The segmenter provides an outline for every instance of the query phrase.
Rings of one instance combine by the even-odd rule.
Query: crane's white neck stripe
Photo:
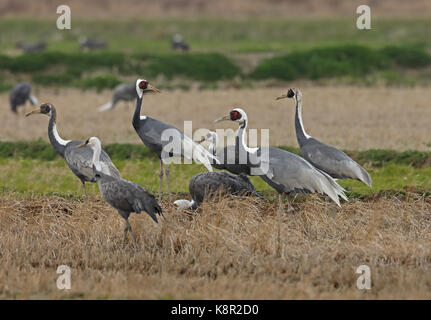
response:
[[[249,148],[246,143],[245,140],[245,130],[247,126],[247,121],[244,121],[244,124],[238,129],[242,131],[240,133],[242,137],[241,142],[242,146],[247,152],[251,153],[255,153],[258,149],[259,148]]]
[[[59,136],[56,126],[55,122],[53,125],[53,133],[56,140],[59,144],[64,146],[72,140],[64,140]]]
[[[101,147],[95,146],[97,147],[92,147],[93,151],[93,163],[97,171],[102,172],[102,169],[100,161]]]
[[[302,102],[297,102],[298,107],[298,116],[300,124],[301,129],[304,135],[307,139],[311,138],[311,136],[307,134],[304,128],[303,122],[302,119]]]
[[[143,117],[141,114],[140,119],[140,120],[144,120],[147,119],[147,116],[143,115]]]

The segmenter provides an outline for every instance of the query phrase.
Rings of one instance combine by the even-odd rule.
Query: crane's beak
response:
[[[146,89],[150,91],[153,91],[155,93],[160,93],[160,90],[153,86],[149,84],[148,84]]]
[[[38,108],[34,110],[30,112],[28,112],[25,116],[27,117],[34,114],[41,114],[42,112],[41,113],[40,108]]]
[[[218,118],[219,119],[214,120],[214,123],[218,123],[218,122],[231,120],[230,117],[230,115],[226,115],[226,116]]]
[[[288,95],[286,94],[284,94],[279,96],[275,99],[278,100],[288,98]]]
[[[198,141],[194,141],[199,144],[205,141],[207,139],[204,137]]]
[[[87,146],[87,142],[85,142],[75,147],[76,148],[81,148]]]

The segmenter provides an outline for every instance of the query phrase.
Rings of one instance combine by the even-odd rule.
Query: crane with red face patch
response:
[[[212,171],[211,162],[215,157],[203,147],[195,142],[176,127],[163,121],[146,116],[141,115],[141,111],[143,98],[144,90],[149,90],[158,93],[161,91],[149,84],[147,80],[141,79],[136,80],[136,89],[138,96],[132,122],[134,128],[138,135],[146,146],[152,151],[156,153],[160,160],[159,189],[159,194],[161,196],[163,175],[166,174],[168,186],[168,191],[170,194],[170,189],[169,170],[167,166],[173,159],[186,158],[202,164],[210,171]]]
[[[235,160],[239,166],[243,166],[243,170],[249,170],[249,175],[255,175],[259,176],[279,193],[279,211],[283,212],[282,199],[283,194],[300,193],[319,193],[328,195],[337,205],[340,205],[339,197],[343,199],[347,200],[343,189],[335,180],[325,173],[317,169],[311,164],[297,155],[281,149],[265,146],[258,148],[249,148],[246,143],[244,133],[247,127],[248,121],[247,113],[240,108],[234,108],[229,114],[214,121],[215,123],[223,121],[233,121],[239,123],[240,126],[237,135],[236,143],[238,146]],[[288,201],[289,211],[294,210]]]

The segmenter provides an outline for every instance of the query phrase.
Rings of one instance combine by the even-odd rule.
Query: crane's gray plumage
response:
[[[189,49],[189,45],[184,41],[183,37],[179,34],[175,34],[172,38],[171,45],[172,49],[175,50],[183,51],[187,52]]]
[[[90,50],[105,49],[107,48],[107,44],[106,42],[102,40],[92,39],[88,39],[88,38],[83,36],[78,39],[81,46],[81,49],[86,50]]]
[[[194,175],[189,183],[189,192],[192,198],[192,201],[181,199],[174,202],[180,209],[190,209],[195,210],[204,200],[214,196],[219,192],[223,194],[240,195],[248,195],[259,196],[255,188],[246,175],[234,175],[230,173],[221,171],[215,172],[205,172]]]
[[[9,97],[10,103],[10,107],[12,112],[17,113],[17,107],[21,105],[25,105],[28,99],[32,105],[36,105],[38,101],[37,101],[36,97],[32,96],[31,93],[31,85],[27,82],[21,82],[11,89]]]
[[[159,90],[149,84],[147,80],[138,79],[136,83],[136,90],[138,95],[137,102],[132,122],[134,128],[138,135],[146,146],[152,151],[156,153],[160,160],[160,173],[159,194],[161,194],[164,161],[173,158],[184,158],[192,159],[196,162],[201,163],[210,171],[212,171],[211,160],[215,157],[201,146],[185,135],[177,128],[172,125],[150,117],[145,116],[141,116],[141,112],[143,93],[145,89],[155,92],[159,92]],[[169,172],[167,167],[165,171],[168,182],[168,189],[170,193],[169,178]]]
[[[101,112],[109,110],[114,109],[116,104],[120,101],[131,101],[137,98],[138,97],[136,89],[136,85],[135,82],[131,82],[133,83],[128,83],[120,84],[114,88],[114,89],[111,101],[105,104],[97,110]],[[153,91],[145,89],[143,92],[145,94]]]
[[[296,102],[295,125],[297,140],[304,158],[317,168],[325,172],[335,179],[353,179],[361,181],[370,187],[372,186],[372,181],[370,176],[366,170],[342,151],[319,141],[313,138],[305,132],[302,119],[302,92],[298,89],[290,89],[287,94],[284,94],[276,99],[290,98],[294,98]]]
[[[82,144],[82,141],[74,140],[63,140],[59,135],[56,126],[57,113],[55,108],[52,104],[47,103],[40,105],[40,108],[34,110],[26,115],[27,116],[34,114],[44,114],[50,117],[48,128],[48,136],[51,143],[56,152],[64,159],[71,170],[80,180],[83,186],[85,196],[86,194],[85,182],[96,182],[93,171],[92,164],[93,150],[89,147],[81,148],[77,149],[76,146]],[[100,156],[101,169],[104,174],[120,178],[120,174],[119,172],[106,152],[103,149]]]
[[[126,240],[127,232],[130,232],[133,240],[135,242],[131,226],[128,220],[130,213],[134,212],[138,214],[144,211],[152,218],[154,222],[158,223],[157,215],[163,216],[162,210],[154,196],[136,183],[117,177],[106,175],[102,170],[102,165],[100,161],[100,157],[102,149],[100,140],[96,137],[91,137],[84,143],[76,147],[77,150],[84,148],[89,148],[93,151],[92,160],[92,166],[94,173],[94,178],[97,183],[102,196],[105,201],[118,211],[118,213],[126,220],[126,227],[124,231],[123,248]]]
[[[45,42],[29,43],[22,41],[20,41],[16,43],[16,47],[20,49],[26,53],[35,53],[43,51],[46,47],[46,43]]]
[[[247,126],[248,119],[246,113],[241,108],[235,108],[226,116],[218,119],[214,122],[219,122],[225,120],[229,120],[239,122],[240,126],[237,135],[237,143],[239,142],[239,151],[237,157],[247,155],[247,161],[237,164],[244,168],[245,171],[248,166],[251,175],[258,175],[279,193],[280,207],[281,209],[281,195],[293,193],[319,193],[328,195],[336,204],[340,206],[339,197],[347,200],[342,187],[337,184],[335,180],[325,173],[321,171],[302,158],[296,155],[281,149],[271,147],[259,148],[249,148],[245,142],[244,132]]]

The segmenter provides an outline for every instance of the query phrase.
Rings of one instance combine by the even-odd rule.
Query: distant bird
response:
[[[75,147],[78,151],[81,148],[91,148],[93,152],[92,160],[94,175],[94,179],[97,183],[100,191],[105,201],[118,211],[121,217],[125,218],[126,226],[124,230],[123,247],[124,249],[127,236],[127,232],[130,232],[133,242],[136,248],[136,243],[131,226],[128,220],[131,212],[139,213],[144,211],[158,224],[157,215],[163,216],[161,208],[153,195],[135,183],[118,177],[107,175],[103,172],[103,163],[100,162],[100,158],[102,149],[100,140],[96,137],[91,137],[85,142]]]
[[[46,47],[46,43],[45,42],[29,43],[22,41],[20,41],[16,43],[16,47],[20,49],[26,53],[35,53],[43,51]]]
[[[175,34],[172,38],[171,45],[172,49],[186,52],[189,51],[189,46],[186,42],[185,44],[183,37],[179,34]]]
[[[189,192],[192,198],[192,201],[183,199],[177,200],[173,203],[180,209],[190,209],[194,210],[206,199],[216,196],[219,191],[221,194],[244,195],[251,195],[260,197],[250,180],[246,175],[234,175],[230,173],[221,171],[215,172],[205,172],[194,175],[189,183]]]
[[[59,136],[56,125],[57,114],[54,106],[49,103],[44,103],[38,108],[25,115],[28,116],[35,114],[42,114],[46,115],[50,118],[48,128],[48,134],[51,144],[56,152],[64,159],[71,170],[80,180],[83,186],[84,196],[87,196],[85,182],[96,182],[93,174],[92,163],[93,150],[89,147],[77,149],[74,147],[83,143],[82,141],[72,140],[64,140]],[[120,174],[118,170],[112,162],[110,158],[105,151],[102,150],[101,155],[101,169],[104,174],[114,176],[112,177],[120,178]]]
[[[27,82],[21,82],[11,89],[9,97],[10,103],[10,107],[12,112],[17,113],[17,107],[21,105],[25,105],[28,99],[32,105],[36,105],[38,102],[37,98],[32,95],[31,94],[31,85]]]
[[[294,98],[296,103],[295,124],[296,135],[303,157],[315,167],[325,172],[335,179],[353,179],[358,180],[372,188],[372,181],[370,176],[366,170],[348,156],[342,151],[319,141],[313,138],[309,135],[305,131],[302,119],[302,92],[298,89],[289,89],[287,93],[280,96],[275,100],[287,98]]]
[[[228,120],[234,121],[239,123],[240,127],[237,134],[239,144],[238,153],[238,159],[245,157],[246,161],[239,165],[250,169],[250,175],[258,175],[279,193],[279,211],[283,212],[282,199],[282,194],[301,193],[319,193],[328,195],[339,207],[340,205],[339,197],[347,200],[343,189],[335,180],[325,173],[317,169],[304,159],[294,154],[281,149],[270,147],[250,148],[246,145],[244,133],[248,123],[248,118],[244,110],[235,107],[228,115],[217,119],[215,123]],[[289,211],[294,210],[288,200]]]
[[[89,50],[106,49],[107,48],[107,44],[105,41],[94,39],[88,39],[87,37],[83,36],[78,39],[78,40],[81,46],[81,49],[86,50],[86,51]]]
[[[138,79],[136,83],[136,89],[138,96],[135,110],[132,122],[134,128],[138,135],[146,146],[152,151],[156,153],[160,160],[160,168],[159,195],[161,195],[164,164],[167,164],[175,158],[183,158],[192,159],[196,162],[201,163],[210,171],[212,171],[211,160],[215,157],[201,146],[185,135],[177,128],[169,124],[153,118],[145,116],[141,116],[141,111],[143,95],[144,90],[150,90],[154,92],[160,92],[158,89],[150,85],[147,80]],[[165,172],[168,184],[168,192],[170,193],[169,171],[166,166]]]
[[[126,83],[117,85],[114,89],[111,101],[105,104],[97,110],[101,112],[109,110],[114,109],[115,105],[120,101],[131,101],[137,98],[136,86],[135,82],[130,82],[132,83]],[[145,94],[149,92],[154,92],[145,88],[144,93]]]

